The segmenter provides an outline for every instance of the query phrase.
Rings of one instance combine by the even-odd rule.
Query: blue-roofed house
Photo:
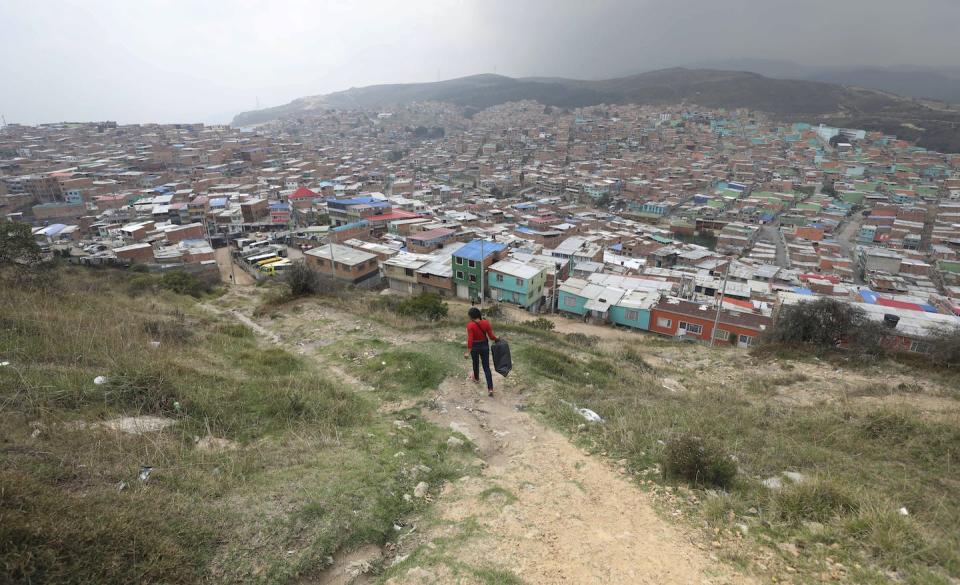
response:
[[[492,264],[500,260],[507,248],[505,244],[486,240],[477,239],[466,244],[456,251],[451,258],[453,273],[453,281],[458,298],[479,299],[481,295],[481,283],[487,268]],[[483,296],[487,296],[486,290]]]

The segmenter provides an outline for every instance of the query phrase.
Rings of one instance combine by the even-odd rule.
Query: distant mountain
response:
[[[916,140],[926,147],[954,152],[960,150],[960,111],[947,108],[936,108],[886,92],[802,79],[778,79],[743,71],[673,68],[606,80],[577,80],[561,78],[515,78],[486,74],[428,83],[376,85],[298,99],[283,106],[241,113],[234,118],[233,126],[246,126],[286,117],[309,116],[310,112],[330,108],[386,108],[418,101],[439,101],[480,109],[511,101],[530,100],[557,107],[580,107],[601,104],[666,104],[683,102],[710,108],[749,108],[777,115],[787,120],[804,120],[877,130]]]
[[[913,98],[938,100],[952,103],[960,103],[960,67],[932,67],[905,65],[881,67],[827,67],[805,66],[790,61],[743,58],[704,62],[702,67],[748,71],[775,78],[810,80],[879,90]]]

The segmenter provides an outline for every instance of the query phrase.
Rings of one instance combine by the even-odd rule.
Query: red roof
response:
[[[754,309],[753,303],[751,301],[747,300],[733,298],[729,296],[724,296],[726,297],[722,297],[722,303],[743,308],[750,310]]]
[[[321,196],[309,189],[305,187],[300,187],[290,195],[287,199],[295,199],[316,198]]]
[[[807,273],[799,275],[800,281],[807,281],[813,279],[830,281],[833,284],[839,284],[841,281],[840,277],[835,275],[814,273]]]
[[[875,304],[888,307],[919,311],[925,310],[920,305],[913,303],[880,297]]]

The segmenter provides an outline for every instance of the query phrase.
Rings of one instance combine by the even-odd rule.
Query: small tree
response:
[[[0,219],[0,265],[31,266],[41,263],[42,257],[41,250],[34,239],[30,225],[20,222],[14,222],[4,219]]]
[[[848,341],[855,329],[866,321],[865,313],[861,309],[834,299],[824,298],[814,301],[802,302],[783,308],[774,328],[769,337],[771,341],[786,343],[806,343],[826,347],[837,347],[842,343]]]
[[[932,362],[936,365],[949,368],[955,368],[960,367],[960,328],[941,328],[932,335],[929,340],[930,351],[929,356]]]
[[[294,262],[290,268],[287,275],[287,282],[293,296],[302,296],[314,294],[318,291],[319,285],[319,276],[317,272],[310,268],[304,260],[301,259]]]

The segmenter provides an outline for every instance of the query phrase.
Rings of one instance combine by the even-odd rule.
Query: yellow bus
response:
[[[271,275],[284,271],[288,269],[292,266],[292,262],[288,259],[282,259],[282,260],[262,266],[259,270],[265,274]]]

